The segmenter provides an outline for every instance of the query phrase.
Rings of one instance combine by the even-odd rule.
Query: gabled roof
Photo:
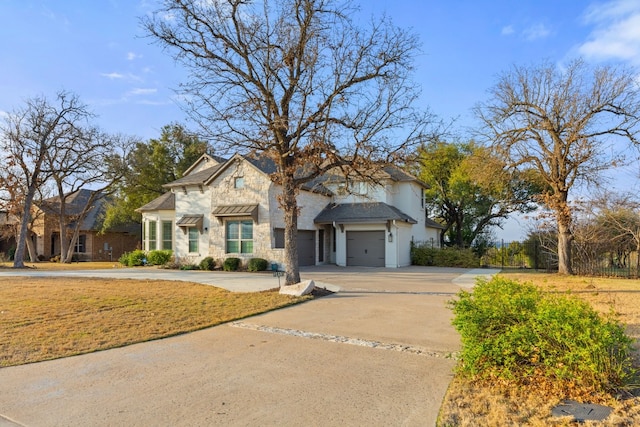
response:
[[[169,191],[154,199],[136,210],[138,212],[142,212],[164,210],[175,210],[175,194]]]
[[[327,205],[314,219],[314,223],[319,224],[344,223],[378,223],[393,220],[416,224],[417,221],[395,207],[382,202],[373,202],[369,203],[359,203],[331,204]]]
[[[189,175],[198,165],[204,162],[205,163],[217,164],[226,162],[226,159],[216,156],[211,155],[204,153],[201,157],[192,164],[183,174],[183,176]]]
[[[223,168],[226,163],[220,163],[215,166],[196,172],[192,173],[172,182],[163,185],[164,188],[170,188],[183,187],[193,185],[204,185],[219,171]]]
[[[97,230],[101,228],[102,217],[106,209],[106,200],[104,195],[100,193],[96,194],[94,190],[82,189],[65,195],[65,212],[67,216],[78,215],[84,210],[93,195],[92,207],[88,210],[79,229],[84,231],[91,230]],[[60,211],[60,197],[56,196],[41,201],[38,206],[45,214],[54,215],[58,215]]]

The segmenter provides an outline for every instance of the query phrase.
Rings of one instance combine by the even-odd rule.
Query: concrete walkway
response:
[[[191,426],[221,425],[264,426],[314,425],[319,426],[373,426],[382,425],[433,426],[456,361],[449,356],[459,349],[459,338],[451,324],[451,314],[445,303],[472,282],[477,272],[461,269],[412,267],[403,269],[343,268],[328,266],[303,269],[302,278],[338,285],[342,290],[337,294],[239,321],[180,336],[64,359],[0,369],[0,426],[172,425]],[[259,280],[265,286],[275,279],[270,275]],[[481,270],[485,276],[496,271]],[[223,276],[210,274],[218,280]]]

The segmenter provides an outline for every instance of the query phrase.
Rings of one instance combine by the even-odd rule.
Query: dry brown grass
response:
[[[175,281],[155,281],[73,278],[39,278],[13,277],[3,279],[0,285],[0,367],[34,362],[102,350],[189,332],[282,307],[307,299],[280,295],[277,291],[254,293],[234,293],[211,286]]]
[[[473,383],[457,376],[449,388],[442,407],[438,426],[564,426],[575,425],[570,418],[551,418],[551,409],[565,399],[573,396],[558,395],[553,392],[546,392],[540,388],[515,390],[502,388],[497,384]],[[525,282],[530,282],[549,292],[568,292],[588,302],[597,310],[603,313],[613,312],[626,327],[627,333],[636,340],[640,339],[640,280],[605,278],[590,278],[531,272],[510,273],[502,273],[505,277]],[[584,403],[598,403],[613,407],[614,411],[605,422],[587,422],[581,425],[614,426],[631,426],[640,425],[640,398],[625,396],[595,395],[585,399],[578,399]],[[636,359],[640,361],[640,353],[636,352]]]
[[[63,263],[45,262],[32,263],[30,262],[25,262],[25,267],[34,269],[45,270],[90,270],[101,269],[124,268],[117,260],[110,262],[105,261],[95,262]],[[0,268],[12,268],[13,264],[12,262],[0,262]]]

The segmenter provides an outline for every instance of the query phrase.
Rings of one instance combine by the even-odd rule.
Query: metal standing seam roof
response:
[[[382,202],[374,202],[370,203],[328,204],[314,219],[315,224],[340,223],[371,223],[384,222],[390,220],[395,220],[415,224],[417,221],[397,208]]]
[[[180,227],[195,227],[201,230],[202,228],[203,218],[203,214],[195,214],[191,215],[185,215],[181,217],[177,222],[176,220],[176,225]]]
[[[235,205],[221,205],[214,208],[212,215],[219,217],[251,216],[253,220],[257,223],[258,221],[258,204],[244,204],[242,205],[239,204]]]

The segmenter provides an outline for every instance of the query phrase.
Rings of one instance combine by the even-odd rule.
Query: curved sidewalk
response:
[[[451,314],[445,303],[462,289],[455,281],[472,279],[476,273],[469,270],[412,267],[398,270],[319,267],[302,270],[302,277],[339,285],[343,291],[327,297],[193,333],[70,358],[0,369],[0,424],[33,426],[128,425],[187,425],[298,426],[386,425],[433,426],[456,363],[451,357],[459,348],[459,337],[451,325]]]

